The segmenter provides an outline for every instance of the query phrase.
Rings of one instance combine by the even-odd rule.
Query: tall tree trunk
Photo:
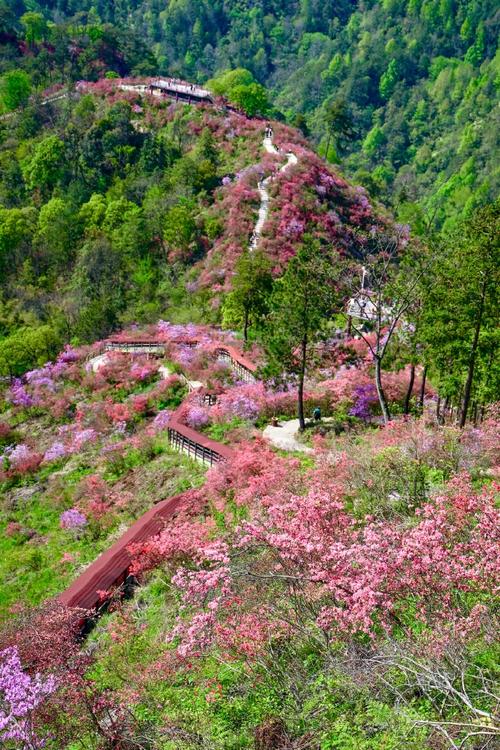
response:
[[[475,428],[477,425],[478,409],[478,405],[477,401],[474,401],[473,404],[472,408],[473,412],[473,416],[472,417]]]
[[[410,378],[404,404],[404,413],[406,416],[409,412],[410,404],[415,378],[415,364],[412,362],[410,370]]]
[[[443,424],[445,423],[448,413],[450,401],[450,397],[446,396],[443,408],[442,416],[442,420]]]
[[[423,407],[425,395],[425,391],[427,372],[427,365],[425,365],[423,370],[420,390],[419,397],[419,408],[423,410]]]
[[[459,425],[461,429],[465,426],[471,395],[475,366],[478,344],[482,321],[486,292],[486,287],[487,283],[485,278],[482,286],[480,304],[474,334],[469,361],[468,373],[465,388],[461,415]]]
[[[298,408],[299,428],[302,432],[305,428],[304,403],[304,385],[307,351],[307,336],[304,336],[301,343],[301,359],[299,375],[298,392]]]
[[[441,415],[440,411],[441,401],[441,397],[439,394],[438,397],[436,405],[436,418],[439,425],[441,422]]]
[[[376,387],[380,405],[382,412],[384,423],[387,424],[391,420],[391,416],[389,410],[386,397],[383,389],[381,375],[381,361],[378,355],[375,359],[375,371]]]
[[[324,160],[325,158],[325,162],[328,162],[328,155],[331,138],[331,133],[329,129],[328,131],[328,135],[326,148],[325,155]]]
[[[244,318],[244,341],[247,342],[248,338],[249,317],[249,313],[248,309],[245,309]]]

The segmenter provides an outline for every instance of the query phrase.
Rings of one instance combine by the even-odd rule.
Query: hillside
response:
[[[310,232],[335,247],[335,253],[355,255],[376,222],[385,222],[380,208],[372,208],[363,190],[350,185],[315,156],[297,131],[276,123],[271,154],[262,147],[265,122],[214,106],[200,108],[144,95],[138,91],[121,89],[119,80],[80,85],[76,95],[47,103],[27,132],[24,112],[8,119],[10,131],[2,146],[3,171],[0,183],[0,261],[2,265],[1,332],[4,337],[15,336],[0,349],[0,367],[5,375],[20,374],[30,366],[41,363],[68,341],[90,342],[129,322],[153,322],[163,315],[180,322],[220,322],[221,294],[229,292],[236,262],[248,247],[259,206],[258,182],[282,166],[283,158],[275,149],[292,150],[298,163],[285,173],[279,171],[270,186],[272,209],[264,228],[262,247],[271,260],[275,275],[281,272],[305,233]]]
[[[287,123],[298,123],[331,160],[340,159],[345,172],[396,209],[402,220],[410,219],[420,232],[432,220],[434,226],[450,225],[464,212],[469,213],[484,201],[494,198],[498,189],[498,172],[493,154],[498,152],[497,129],[498,15],[492,0],[440,3],[436,0],[374,3],[341,3],[289,0],[246,2],[197,2],[173,0],[164,4],[139,2],[101,3],[40,2],[46,20],[57,22],[57,35],[38,22],[25,29],[18,19],[27,6],[20,2],[3,11],[4,39],[10,42],[4,64],[22,63],[36,85],[42,80],[92,79],[107,72],[119,75],[161,73],[204,82],[228,69],[244,68],[269,90],[269,100]],[[27,40],[31,51],[25,58]],[[78,54],[69,53],[76,45]]]
[[[496,10],[490,0],[355,3],[308,0],[120,0],[0,0],[0,746],[9,750],[495,750],[500,740],[498,592],[499,588],[500,210],[496,179],[495,74]]]
[[[477,729],[489,740],[496,735],[494,699],[481,688],[495,677],[495,618],[491,594],[498,556],[493,479],[498,473],[498,423],[492,411],[478,428],[439,427],[435,419],[435,394],[418,373],[415,390],[424,401],[424,416],[396,420],[381,430],[366,343],[347,337],[327,347],[307,376],[307,413],[320,406],[324,420],[297,439],[291,456],[261,439],[262,429],[273,415],[283,423],[295,414],[297,391],[244,380],[219,353],[228,348],[238,360],[262,363],[262,351],[255,349],[241,359],[241,342],[209,327],[172,325],[161,320],[155,327],[128,329],[107,343],[64,351],[55,362],[32,372],[8,389],[2,419],[1,593],[3,664],[0,680],[8,711],[0,728],[6,747],[91,748],[227,748],[402,748],[441,748],[442,726],[456,742]],[[224,455],[209,469],[173,449],[171,430]],[[409,370],[385,374],[385,386],[392,413],[403,407]],[[154,518],[158,519],[146,534],[124,532],[136,518]],[[93,610],[67,609],[46,598],[65,590],[61,602],[102,609],[96,622]],[[84,645],[75,640],[75,628],[87,617],[95,626]],[[137,341],[162,347],[155,357],[126,350]],[[31,699],[27,710],[10,691],[13,679]],[[127,602],[110,582],[122,580],[125,564]],[[207,385],[188,394],[187,386],[196,380]],[[203,400],[204,394],[217,394],[214,406]],[[463,747],[488,747],[471,741]]]

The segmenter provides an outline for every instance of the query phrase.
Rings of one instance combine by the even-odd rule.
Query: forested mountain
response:
[[[493,0],[359,0],[0,0],[0,744],[8,750],[487,750],[498,747],[499,469],[500,330],[498,326],[500,205],[497,195],[497,16]]]
[[[41,32],[39,58],[22,61],[37,80],[44,76],[65,36],[73,41],[73,49],[66,64],[65,75],[91,77],[107,68],[122,75],[125,71],[148,72],[152,68],[202,82],[226,69],[244,67],[269,89],[274,106],[290,122],[300,124],[328,158],[341,161],[344,170],[378,196],[391,203],[403,218],[410,218],[417,229],[423,229],[422,212],[439,226],[493,197],[498,185],[498,173],[493,156],[497,142],[496,105],[498,14],[493,0],[388,0],[382,3],[299,0],[260,0],[256,2],[173,0],[167,2],[63,0],[57,2],[15,3],[10,16],[5,7],[2,14],[3,38],[10,38],[23,11],[40,9],[47,21],[57,23],[57,31]],[[85,61],[91,54],[101,59],[89,66]],[[116,55],[107,48],[119,47]],[[92,51],[81,52],[89,43]]]

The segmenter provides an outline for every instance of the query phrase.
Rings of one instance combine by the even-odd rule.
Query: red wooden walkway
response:
[[[131,557],[127,549],[131,544],[145,540],[157,534],[164,528],[165,520],[172,517],[182,506],[185,496],[179,495],[160,502],[148,511],[140,518],[105,552],[101,555],[58,597],[60,602],[67,606],[92,610],[102,601],[97,591],[108,591],[124,582],[131,562]]]
[[[128,547],[133,543],[146,540],[160,532],[164,527],[165,521],[175,515],[186,501],[186,495],[179,495],[160,502],[148,511],[140,518],[105,552],[96,559],[58,598],[61,603],[67,606],[91,610],[97,609],[102,602],[101,595],[97,592],[108,591],[124,583],[127,577],[131,561]],[[222,460],[230,460],[234,454],[233,449],[209,438],[179,421],[176,410],[170,419],[168,429],[170,442],[194,457],[212,464]],[[247,373],[252,379],[257,368],[255,364],[241,355],[234,347],[221,343],[213,346],[214,354],[226,356],[232,365],[238,372]],[[160,346],[164,342],[152,341],[129,341],[125,342],[113,341],[106,342],[110,349],[116,350],[121,346],[127,351]],[[199,342],[193,341],[194,346]]]

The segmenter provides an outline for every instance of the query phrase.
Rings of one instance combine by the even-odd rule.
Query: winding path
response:
[[[253,252],[257,247],[261,238],[262,230],[268,217],[270,198],[268,188],[270,182],[274,179],[274,175],[270,175],[258,184],[258,189],[261,201],[258,214],[258,218],[254,229],[250,244],[250,251]],[[263,146],[266,151],[271,154],[279,155],[280,151],[275,147],[270,136],[266,135],[263,141]],[[297,164],[298,160],[295,154],[287,152],[287,162],[280,168],[279,172],[284,172],[291,166]]]
[[[144,541],[158,533],[165,525],[166,520],[176,515],[188,502],[187,495],[180,495],[160,502],[140,518],[104,553],[97,558],[58,598],[61,604],[71,607],[78,607],[98,612],[103,603],[101,592],[106,591],[128,582],[131,559],[129,548],[131,544]],[[233,449],[210,439],[183,424],[174,412],[168,425],[169,440],[173,446],[211,464],[217,461],[230,459],[234,453]],[[220,343],[213,348],[215,356],[228,361],[235,372],[244,380],[252,383],[255,379],[255,365],[230,346]],[[105,344],[105,350],[88,361],[87,368],[96,373],[107,361],[108,351],[119,350],[130,352],[145,350],[152,351],[161,349],[161,342],[111,342]],[[268,434],[264,433],[275,446],[288,450],[310,452],[309,448],[299,443],[295,437],[296,429],[292,420],[283,427],[267,428]],[[263,228],[268,218],[270,198],[268,188],[275,175],[271,174],[258,184],[261,202],[249,249],[253,252],[258,246]],[[267,131],[262,144],[266,152],[277,155],[282,152],[273,145],[272,134]],[[288,151],[286,163],[281,166],[279,173],[298,163],[296,155]],[[168,368],[162,364],[159,369],[160,376],[166,378],[170,374]],[[194,390],[203,384],[187,381],[190,389]],[[273,434],[276,429],[282,434]]]
[[[166,521],[174,516],[183,508],[187,507],[189,492],[158,502],[134,523],[107,551],[102,554],[82,572],[68,588],[58,596],[58,601],[63,605],[97,612],[106,605],[102,593],[127,583],[132,556],[129,550],[130,545],[145,541],[160,532],[165,526]],[[234,454],[233,449],[209,438],[180,422],[175,412],[171,417],[168,427],[169,440],[174,447],[198,459],[211,464],[219,460],[230,460]],[[232,347],[221,342],[214,345],[213,354],[218,357],[223,354],[235,371],[239,373],[243,370],[252,378],[257,367]],[[161,342],[109,342],[104,345],[112,350],[134,351],[161,348]],[[93,371],[97,371],[107,356],[106,351],[87,362]],[[162,376],[168,376],[168,368],[163,368]]]
[[[308,453],[312,453],[312,448],[298,441],[297,437],[300,425],[298,418],[293,420],[288,420],[275,426],[269,425],[263,430],[263,437],[271,443],[275,447],[281,450]]]

